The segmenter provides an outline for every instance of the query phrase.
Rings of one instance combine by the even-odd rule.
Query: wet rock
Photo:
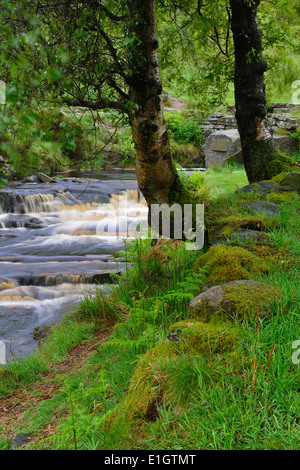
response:
[[[40,180],[37,175],[32,175],[30,176],[29,176],[25,178],[24,178],[22,182],[25,183],[38,183]]]
[[[265,181],[261,181],[256,183],[250,184],[241,188],[234,192],[237,193],[244,193],[255,192],[255,193],[264,195],[275,191],[278,192],[282,192],[293,191],[293,187],[284,185],[281,186],[270,183]]]
[[[41,181],[45,183],[56,183],[56,181],[54,179],[43,173],[39,172],[37,175],[37,178]]]
[[[275,216],[279,213],[281,209],[280,206],[276,205],[276,204],[265,201],[252,201],[254,202],[249,202],[242,204],[242,206],[250,209],[260,213],[264,213],[266,215],[271,216]]]
[[[17,236],[13,230],[5,229],[1,229],[1,226],[0,229],[0,238],[8,238],[8,239],[12,238],[16,238]]]
[[[250,280],[236,280],[215,286],[199,295],[191,300],[189,307],[191,315],[201,321],[209,321],[214,317],[219,317],[224,320],[237,318],[239,320],[243,320],[247,318],[256,318],[256,308],[260,318],[269,317],[271,313],[271,304],[282,297],[282,292],[275,286],[262,282]]]
[[[41,325],[34,327],[33,334],[33,339],[36,340],[44,339],[49,333],[51,329],[51,326],[47,325]]]

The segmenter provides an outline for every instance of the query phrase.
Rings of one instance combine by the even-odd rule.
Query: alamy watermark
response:
[[[6,102],[6,85],[4,81],[0,80],[0,104],[5,104]]]
[[[6,363],[6,346],[4,341],[0,340],[0,365],[5,365]]]
[[[300,362],[300,340],[297,340],[292,343],[292,348],[297,350],[292,354],[292,362],[293,364],[298,365]]]
[[[107,204],[104,209],[103,218],[96,226],[96,235],[101,236],[108,234],[119,237],[128,238],[145,238],[157,239],[161,236],[168,239],[181,240],[186,240],[185,248],[188,250],[200,250],[204,244],[204,204],[199,204],[195,205],[189,204],[174,204],[170,206],[166,204],[152,204],[149,208],[149,212],[145,214],[145,207],[138,204],[133,204],[130,199],[125,198],[117,202],[117,206],[112,204]]]
[[[176,240],[180,240],[183,238],[188,241],[185,246],[187,250],[197,250],[202,248],[204,244],[204,204],[197,204],[195,207],[195,217],[193,218],[193,204],[184,204],[183,207],[179,204],[173,204],[171,207],[166,204],[159,205],[157,204],[153,204],[150,209],[151,219],[151,229],[154,235],[152,238],[157,238],[161,235],[166,238],[172,238]],[[172,220],[171,218],[171,214],[173,214]],[[193,224],[193,219],[196,222]]]
[[[299,105],[300,103],[300,80],[295,80],[292,84],[292,88],[297,90],[292,94],[292,103],[296,105]]]

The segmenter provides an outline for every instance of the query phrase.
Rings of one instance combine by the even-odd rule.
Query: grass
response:
[[[209,197],[213,200],[220,199],[225,196],[248,184],[247,176],[245,171],[242,165],[235,164],[222,168],[210,168],[206,170],[204,177],[203,188],[207,187],[209,190]]]
[[[1,410],[13,408],[14,413],[6,413],[0,426],[0,449],[8,449],[14,433],[27,432],[33,440],[24,449],[110,449],[159,449],[164,450],[211,449],[218,450],[297,449],[299,444],[299,367],[292,362],[293,342],[299,338],[299,216],[299,197],[287,202],[279,202],[282,210],[268,230],[270,240],[268,248],[285,250],[266,274],[250,272],[251,278],[277,285],[284,293],[283,299],[272,306],[273,314],[269,319],[249,320],[234,325],[238,332],[238,342],[233,353],[216,354],[211,358],[168,339],[171,325],[192,321],[189,315],[189,301],[200,292],[207,278],[205,269],[195,273],[193,267],[201,252],[186,251],[183,243],[170,244],[159,241],[154,247],[150,240],[136,240],[123,255],[132,265],[125,276],[119,278],[108,295],[99,290],[95,297],[86,296],[76,311],[69,315],[59,328],[54,329],[40,349],[30,358],[11,364],[1,372]],[[204,176],[195,177],[200,195],[206,197],[207,219],[212,227],[222,217],[245,216],[245,210],[240,208],[241,197],[233,192],[246,183],[244,170],[237,167],[208,170]]]

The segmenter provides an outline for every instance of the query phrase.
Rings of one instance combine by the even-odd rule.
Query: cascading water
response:
[[[66,311],[76,304],[86,291],[90,291],[110,281],[111,273],[123,273],[126,268],[126,263],[113,257],[116,253],[124,248],[124,240],[133,226],[145,223],[147,219],[147,206],[138,191],[134,173],[115,171],[109,176],[102,172],[90,179],[82,178],[56,178],[54,183],[17,183],[1,188],[0,193],[0,340],[5,341],[7,358],[30,354],[38,344],[33,335],[34,328],[39,325],[51,325],[56,323]]]

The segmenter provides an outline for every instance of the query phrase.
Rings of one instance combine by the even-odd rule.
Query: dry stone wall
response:
[[[273,103],[268,110],[269,111],[266,117],[266,125],[267,127],[273,135],[277,133],[282,129],[286,130],[288,132],[296,132],[298,124],[298,118],[290,116],[291,111],[296,108],[300,109],[300,106],[292,103]],[[236,129],[237,125],[234,114],[235,110],[234,107],[228,107],[230,115],[223,115],[222,113],[216,112],[204,122],[202,126],[203,138],[205,141],[209,136],[209,135],[217,131],[223,130]]]
[[[229,116],[225,116],[217,112],[206,121],[202,127],[203,137],[203,143],[202,150],[204,155],[206,168],[214,166],[223,166],[226,162],[233,161],[242,162],[242,156],[241,145],[236,120],[233,114]],[[299,150],[299,141],[288,134],[296,132],[298,124],[298,118],[289,116],[291,111],[296,106],[290,103],[282,104],[273,103],[266,118],[266,126],[272,134],[277,146],[280,151],[291,154]],[[234,107],[229,110],[234,114]],[[288,132],[279,132],[283,129]]]

